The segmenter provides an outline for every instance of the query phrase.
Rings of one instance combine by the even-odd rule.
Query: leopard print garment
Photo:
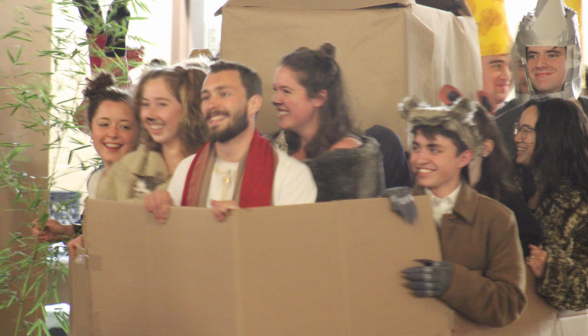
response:
[[[541,206],[533,211],[536,218],[540,221],[544,231],[544,248],[548,253],[544,279],[539,281],[537,290],[539,294],[545,297],[549,303],[560,309],[579,310],[588,308],[588,192],[566,184],[561,186],[544,201]]]

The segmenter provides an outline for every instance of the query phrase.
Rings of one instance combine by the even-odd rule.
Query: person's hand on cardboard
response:
[[[547,251],[544,250],[541,245],[537,246],[529,244],[530,255],[526,259],[526,263],[530,268],[533,274],[539,279],[544,278],[545,272],[545,267],[548,255]]]
[[[70,259],[75,259],[77,256],[77,248],[84,248],[85,246],[83,236],[82,234],[74,239],[70,240],[67,244],[68,249],[70,254]]]
[[[233,210],[240,209],[240,208],[236,202],[231,200],[229,201],[219,201],[211,200],[211,204],[213,208],[213,213],[214,219],[220,222],[221,222],[225,221],[230,211]]]
[[[439,297],[446,293],[451,284],[454,270],[453,264],[445,261],[435,261],[424,259],[415,260],[421,263],[425,266],[419,266],[410,268],[403,270],[404,277],[410,281],[406,286],[413,290],[413,294],[418,297]]]
[[[32,228],[31,233],[33,237],[38,237],[39,242],[43,243],[46,242],[55,242],[68,240],[73,237],[75,233],[73,225],[63,225],[57,221],[53,219],[49,219],[48,218],[43,228],[42,222],[40,224],[38,219],[31,222],[36,225]]]
[[[170,193],[166,191],[155,191],[150,194],[144,197],[143,200],[145,206],[147,210],[152,213],[157,221],[162,224],[166,223],[169,217],[170,207],[172,205],[172,201]]]

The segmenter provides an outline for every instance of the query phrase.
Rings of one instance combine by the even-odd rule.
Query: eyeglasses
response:
[[[527,125],[523,125],[521,126],[517,121],[514,126],[514,135],[516,136],[519,132],[521,133],[521,137],[522,139],[526,139],[528,136],[534,132],[535,132],[535,128],[531,127]]]

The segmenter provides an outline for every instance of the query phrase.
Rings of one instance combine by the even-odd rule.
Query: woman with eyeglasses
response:
[[[521,185],[526,201],[541,224],[544,232],[544,246],[529,245],[530,255],[525,260],[538,280],[537,291],[553,305],[562,309],[580,310],[588,308],[588,119],[578,106],[567,100],[551,98],[528,101],[519,122],[515,126],[516,162],[519,166],[517,180]]]

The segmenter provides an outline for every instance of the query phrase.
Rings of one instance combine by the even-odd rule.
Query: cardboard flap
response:
[[[415,0],[324,0],[320,1],[308,0],[229,0],[223,7],[227,6],[246,7],[279,8],[280,9],[301,9],[324,10],[349,9],[358,9],[389,5],[406,6],[413,4],[415,4]],[[214,14],[217,15],[222,14],[222,7]]]

